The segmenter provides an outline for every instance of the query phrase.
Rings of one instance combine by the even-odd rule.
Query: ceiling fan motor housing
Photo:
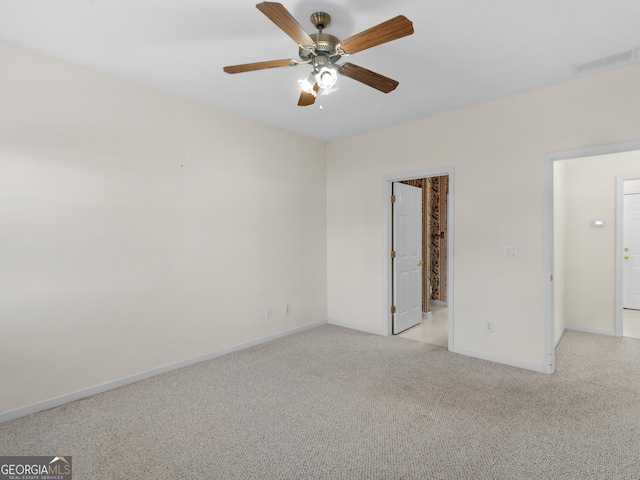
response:
[[[342,57],[336,54],[336,45],[340,42],[338,38],[334,36],[322,33],[309,34],[316,45],[316,47],[313,53],[303,48],[299,48],[299,55],[302,60],[307,61],[315,56],[321,57],[325,57],[330,60],[331,63],[334,63]]]

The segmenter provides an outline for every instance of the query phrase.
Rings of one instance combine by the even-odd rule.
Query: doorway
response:
[[[545,204],[545,320],[544,325],[545,373],[555,373],[555,348],[565,330],[570,329],[602,334],[622,336],[622,292],[622,193],[625,179],[640,178],[640,170],[640,141],[636,141],[553,153],[546,156],[547,174]],[[576,210],[565,209],[564,198],[559,193],[557,179],[563,163],[575,165],[583,181],[596,170],[606,170],[597,178],[590,178],[592,189],[586,189],[579,201],[585,202],[585,210],[576,215]],[[574,274],[571,281],[565,274],[572,266],[580,265],[582,269],[581,275]],[[596,199],[594,193],[603,189],[608,192]],[[599,275],[597,280],[589,282],[588,275]],[[614,160],[621,160],[617,170],[613,170]],[[595,287],[597,291],[586,291]],[[602,245],[598,250],[594,245]],[[567,230],[569,224],[573,230]],[[571,252],[565,258],[565,252]]]
[[[394,282],[393,261],[391,254],[393,247],[393,211],[391,200],[394,183],[403,183],[419,187],[426,186],[423,197],[427,205],[436,201],[434,197],[439,197],[445,204],[445,211],[435,216],[434,222],[429,222],[430,213],[428,209],[424,211],[423,257],[425,261],[425,280],[422,290],[422,321],[415,329],[432,329],[426,335],[438,340],[438,344],[452,350],[454,343],[453,298],[453,236],[451,232],[453,223],[453,167],[423,171],[387,176],[384,183],[384,197],[390,201],[385,202],[384,214],[385,218],[385,268],[384,277],[386,294],[385,313],[388,336],[393,333]],[[409,329],[399,335],[422,341],[418,332]]]

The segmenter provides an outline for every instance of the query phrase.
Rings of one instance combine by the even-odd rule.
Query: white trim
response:
[[[632,141],[613,144],[601,145],[548,153],[544,155],[545,167],[545,199],[544,206],[545,210],[544,219],[544,266],[543,270],[544,294],[544,324],[543,329],[545,358],[550,359],[545,364],[545,373],[555,373],[555,349],[554,300],[553,295],[554,291],[553,282],[549,280],[553,272],[553,163],[557,161],[612,154],[640,150],[640,140]],[[622,311],[621,303],[616,305],[616,330],[618,330],[618,324],[621,320]],[[618,273],[616,273],[616,304],[620,295],[621,282],[618,283]],[[620,269],[620,261],[616,259],[616,268]]]
[[[540,373],[545,373],[545,365],[520,361],[506,357],[499,356],[457,347],[451,352],[480,359],[515,367],[533,371]]]
[[[552,280],[554,273],[554,255],[553,204],[553,189],[554,185],[553,166],[553,159],[547,155],[545,158],[545,191],[544,206],[545,212],[543,228],[543,233],[544,237],[543,244],[545,259],[543,269],[544,300],[543,341],[543,350],[544,356],[547,360],[544,367],[544,373],[549,374],[555,373],[555,350],[554,333],[555,329],[554,314],[554,284]]]
[[[580,148],[555,152],[550,152],[545,155],[546,158],[550,158],[554,161],[561,160],[568,160],[578,158],[607,155],[618,153],[622,153],[631,151],[640,150],[640,140],[633,140],[635,141],[624,142],[612,144],[600,145]]]
[[[624,215],[624,176],[616,176],[616,228],[615,251],[615,293],[616,303],[615,334],[619,337],[623,336],[623,267],[623,253]]]
[[[432,300],[432,306],[445,307],[449,306],[447,301],[436,300]]]
[[[0,423],[2,423],[65,404],[101,393],[162,374],[198,363],[210,360],[241,350],[275,340],[292,334],[311,329],[327,324],[326,320],[280,332],[195,357],[149,370],[66,394],[22,407],[0,413]]]
[[[603,335],[612,336],[616,336],[615,330],[609,329],[604,329],[574,325],[565,325],[565,329],[568,330],[589,333]]]
[[[562,338],[566,330],[566,325],[563,325],[561,330],[555,339],[555,346],[556,348]]]
[[[388,336],[384,330],[373,328],[339,320],[329,319],[327,322],[328,324],[359,331],[375,335],[384,336]]]
[[[433,315],[434,314],[430,311],[431,312],[422,312],[422,319],[427,320],[432,319]]]
[[[383,334],[389,337],[392,333],[392,319],[391,315],[392,295],[392,270],[390,253],[392,242],[391,220],[392,216],[390,198],[392,194],[392,183],[406,180],[444,176],[449,176],[449,194],[447,198],[447,288],[446,295],[448,307],[448,349],[453,352],[454,344],[454,286],[454,207],[455,192],[454,179],[454,167],[445,167],[432,169],[389,175],[384,178],[383,184],[384,246],[384,258],[383,281],[385,292],[383,303]]]

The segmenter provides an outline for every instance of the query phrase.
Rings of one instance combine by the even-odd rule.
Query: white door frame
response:
[[[619,153],[640,150],[640,140],[604,145],[587,147],[570,150],[549,153],[545,155],[545,178],[544,251],[544,317],[544,347],[545,361],[543,366],[544,372],[550,374],[555,373],[555,349],[554,300],[553,296],[554,286],[552,281],[554,256],[553,247],[554,232],[553,227],[553,163],[557,161]],[[616,336],[620,325],[620,335],[622,323],[622,253],[620,229],[622,207],[618,204],[616,214],[616,221],[617,227],[616,238]],[[618,180],[618,188],[623,188],[622,180]],[[617,203],[621,201],[617,190]]]
[[[623,242],[624,238],[624,182],[628,180],[640,180],[640,174],[633,174],[629,175],[616,176],[616,322],[615,333],[617,337],[623,337],[623,308],[624,304],[623,297],[623,272],[624,262],[623,258],[624,254],[623,250],[624,246]]]
[[[391,224],[392,218],[391,199],[392,183],[414,179],[444,176],[449,176],[449,191],[447,207],[447,278],[446,295],[448,306],[448,350],[453,352],[454,346],[454,264],[453,260],[454,254],[454,167],[444,167],[441,168],[389,175],[384,178],[383,187],[384,240],[384,270],[383,274],[384,290],[383,312],[385,335],[392,336],[392,316],[391,312],[392,300],[392,262],[390,253],[392,248],[392,231]]]

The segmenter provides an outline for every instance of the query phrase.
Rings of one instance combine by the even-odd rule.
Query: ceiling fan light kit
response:
[[[309,19],[319,33],[308,34],[282,4],[274,2],[257,3],[256,8],[271,20],[299,46],[298,53],[300,60],[277,60],[230,66],[222,68],[227,73],[232,74],[271,68],[309,64],[313,69],[311,73],[299,81],[301,91],[298,106],[308,106],[313,104],[318,94],[326,94],[335,90],[339,75],[346,76],[385,93],[391,92],[398,86],[398,82],[382,75],[350,63],[339,64],[335,63],[345,56],[413,34],[413,24],[405,17],[400,15],[342,41],[334,36],[322,32],[331,22],[331,16],[324,12],[314,12]]]

